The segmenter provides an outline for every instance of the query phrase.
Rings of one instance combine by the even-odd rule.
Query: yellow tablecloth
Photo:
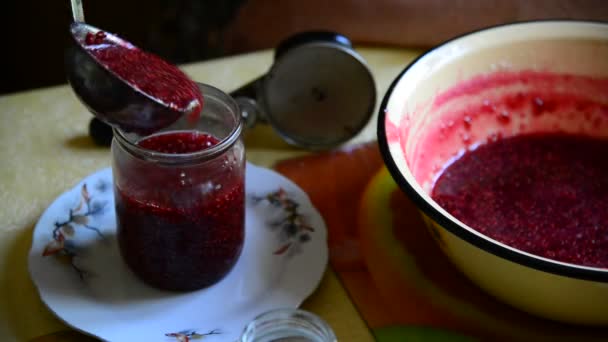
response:
[[[110,164],[109,149],[95,146],[88,137],[87,128],[91,116],[75,97],[67,85],[0,96],[0,158],[2,165],[0,169],[0,342],[26,341],[35,337],[67,329],[41,302],[27,272],[27,255],[30,247],[32,229],[43,211],[58,195],[67,190],[87,175]],[[340,341],[372,341],[372,337],[334,273],[329,268],[318,289],[304,304],[304,308],[320,315],[332,326]],[[195,80],[213,85],[228,92],[265,73],[273,62],[271,50],[188,65],[182,68]],[[391,81],[419,52],[411,50],[372,48],[357,49],[368,62],[375,78],[379,96],[377,107]],[[250,162],[270,168],[277,160],[305,153],[287,146],[267,127],[259,126],[246,133],[247,158]],[[376,115],[367,127],[349,143],[353,144],[375,139]]]

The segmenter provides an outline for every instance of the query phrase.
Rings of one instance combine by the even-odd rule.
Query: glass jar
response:
[[[134,273],[145,282],[160,289],[182,291],[200,289],[218,282],[232,269],[240,255],[244,241],[245,201],[245,152],[241,136],[242,126],[240,113],[236,104],[230,96],[211,86],[199,84],[204,98],[203,110],[199,118],[183,117],[169,127],[148,136],[142,136],[115,129],[112,145],[112,166],[116,206],[117,234],[120,252],[125,262]]]
[[[258,316],[246,326],[238,342],[336,342],[337,339],[329,325],[319,317],[309,312],[299,309],[294,309],[286,308],[272,310]]]

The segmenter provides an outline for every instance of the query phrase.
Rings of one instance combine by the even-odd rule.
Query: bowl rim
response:
[[[390,174],[397,184],[422,212],[439,225],[451,233],[476,247],[496,256],[518,264],[541,271],[571,278],[608,283],[608,269],[595,268],[555,261],[521,251],[513,247],[507,248],[496,243],[488,237],[483,237],[472,233],[444,215],[425,200],[401,173],[391,154],[387,138],[385,125],[389,101],[395,88],[403,77],[412,67],[435,51],[452,42],[475,34],[494,29],[542,23],[553,24],[595,24],[608,25],[607,21],[567,19],[539,19],[535,20],[517,21],[486,27],[461,34],[443,42],[427,50],[410,62],[393,80],[386,91],[379,108],[379,114],[377,124],[377,138],[381,155]]]

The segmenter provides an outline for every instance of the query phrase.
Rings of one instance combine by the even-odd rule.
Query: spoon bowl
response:
[[[100,63],[95,58],[84,46],[87,36],[95,35],[99,32],[104,32],[106,40],[118,45],[132,47],[130,43],[114,35],[82,22],[73,22],[70,28],[72,39],[71,45],[67,50],[65,63],[68,81],[80,101],[98,118],[108,124],[122,129],[127,132],[135,131],[139,133],[152,132],[168,126],[184,115],[188,115],[192,109],[189,107],[183,110],[171,107],[161,101],[142,92],[134,87]]]

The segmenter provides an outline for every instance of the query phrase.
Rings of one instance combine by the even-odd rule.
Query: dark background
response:
[[[345,34],[357,43],[425,48],[469,31],[493,25],[515,21],[554,18],[608,20],[608,0],[83,0],[86,22],[121,36],[144,49],[155,53],[175,64],[198,61],[275,46],[289,35],[306,30],[332,30]],[[2,34],[2,68],[0,94],[65,83],[63,59],[64,51],[69,42],[68,29],[71,19],[70,0],[6,0],[0,6],[0,27]]]

